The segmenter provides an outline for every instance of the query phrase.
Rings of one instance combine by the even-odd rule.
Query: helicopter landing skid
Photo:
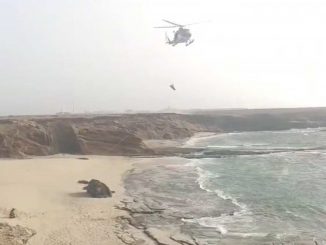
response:
[[[187,44],[186,42],[186,46],[188,46],[194,42],[194,39],[190,40]]]

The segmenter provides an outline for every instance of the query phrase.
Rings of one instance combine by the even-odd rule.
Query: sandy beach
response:
[[[88,160],[81,160],[74,156],[57,156],[49,158],[39,158],[19,160],[0,160],[0,223],[7,223],[11,225],[21,225],[35,230],[37,234],[30,239],[28,244],[39,245],[69,244],[76,245],[122,244],[115,234],[115,218],[123,212],[115,208],[123,198],[124,192],[122,185],[122,177],[132,166],[132,159],[123,157],[109,157],[87,156]],[[77,183],[78,180],[89,180],[93,178],[100,180],[108,185],[110,189],[115,191],[112,198],[91,198],[82,190],[83,186]],[[17,218],[13,219],[7,218],[12,207],[17,210]]]

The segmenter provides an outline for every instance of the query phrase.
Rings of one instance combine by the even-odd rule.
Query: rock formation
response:
[[[9,218],[11,218],[12,219],[17,217],[16,213],[16,209],[14,208],[12,208],[9,214]]]
[[[33,236],[37,233],[33,230],[19,225],[13,226],[11,226],[5,223],[0,223],[0,245],[20,245],[27,244],[28,240]]]
[[[103,183],[98,180],[94,179],[93,179],[88,182],[83,180],[77,182],[81,184],[88,184],[82,189],[86,190],[89,195],[94,198],[103,198],[112,197],[112,193],[114,193],[114,191],[112,191]]]
[[[145,114],[105,115],[98,116],[94,115],[72,116],[68,117],[50,116],[29,117],[27,116],[0,118],[0,158],[20,158],[28,156],[41,156],[61,153],[74,154],[119,155],[154,155],[155,151],[148,148],[142,140],[157,139],[181,139],[190,137],[197,132],[221,132],[244,131],[273,130],[283,130],[293,128],[326,127],[326,108],[300,108],[298,109],[235,110],[195,111],[190,114],[157,113]]]

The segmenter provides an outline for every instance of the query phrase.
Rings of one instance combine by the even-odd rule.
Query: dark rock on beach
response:
[[[94,198],[103,198],[112,197],[112,193],[114,193],[114,191],[111,191],[108,186],[101,182],[101,181],[94,179],[93,179],[89,181],[82,180],[78,181],[78,183],[83,184],[88,184],[82,189],[86,190],[89,195]]]
[[[12,219],[17,217],[16,213],[16,209],[14,208],[12,208],[9,214],[9,218],[11,218]]]

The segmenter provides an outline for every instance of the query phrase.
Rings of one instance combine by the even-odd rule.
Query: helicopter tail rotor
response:
[[[172,42],[169,38],[166,32],[165,34],[166,42],[167,44],[171,44]]]

